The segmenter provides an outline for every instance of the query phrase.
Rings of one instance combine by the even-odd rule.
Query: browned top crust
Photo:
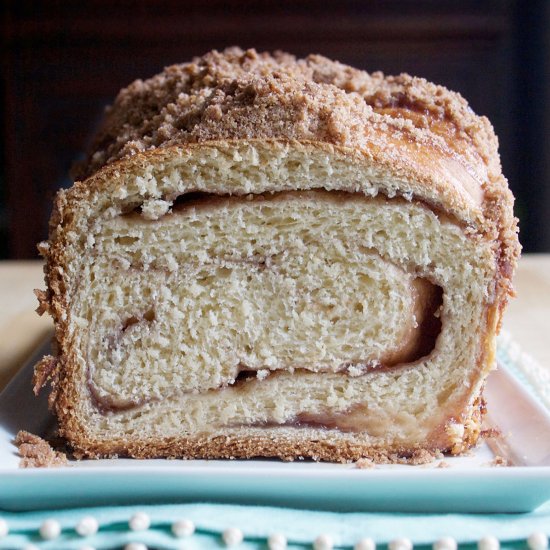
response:
[[[387,127],[416,141],[446,146],[467,157],[473,166],[485,164],[481,171],[496,176],[500,173],[497,139],[487,118],[476,116],[461,96],[442,87],[405,74],[386,77],[380,72],[370,74],[317,55],[301,59],[279,51],[272,54],[231,48],[221,52],[213,51],[188,63],[171,66],[149,80],[137,80],[119,93],[113,105],[107,109],[106,117],[86,159],[75,171],[76,179],[85,179],[107,164],[139,152],[170,145],[224,139],[271,138],[304,139],[355,148],[372,141],[376,130],[387,132]]]
[[[380,150],[390,160],[408,154],[438,164],[437,155],[460,160],[471,177],[471,182],[462,181],[464,188],[482,208],[485,221],[483,231],[488,238],[500,243],[495,249],[502,278],[500,284],[512,293],[510,280],[516,264],[520,248],[517,238],[517,221],[513,215],[513,198],[502,174],[498,152],[498,141],[488,120],[475,114],[460,95],[422,79],[404,74],[386,77],[380,72],[370,74],[317,55],[301,59],[279,51],[272,54],[231,48],[221,52],[213,51],[188,63],[171,66],[149,80],[137,80],[119,93],[113,105],[107,109],[106,117],[85,160],[73,171],[77,179],[85,179],[117,160],[155,149],[191,143],[237,139],[274,139],[315,141],[358,150]]]

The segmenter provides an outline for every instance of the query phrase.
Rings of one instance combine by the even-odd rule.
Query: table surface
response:
[[[5,261],[0,263],[0,351],[0,390],[26,361],[35,347],[45,339],[52,330],[52,322],[47,314],[40,318],[34,311],[37,306],[37,301],[33,293],[34,288],[44,288],[42,263],[38,261]],[[550,254],[524,255],[520,261],[514,284],[518,296],[511,301],[505,315],[504,328],[510,332],[515,340],[543,366],[550,369]]]

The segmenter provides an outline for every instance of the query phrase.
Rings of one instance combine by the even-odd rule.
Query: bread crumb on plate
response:
[[[66,466],[68,462],[66,455],[53,449],[51,445],[44,439],[26,431],[22,430],[18,432],[14,441],[19,451],[20,458],[19,468],[41,468]]]

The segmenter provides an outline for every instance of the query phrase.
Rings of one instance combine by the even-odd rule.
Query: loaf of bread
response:
[[[368,457],[381,462],[436,452],[461,453],[477,441],[484,406],[481,389],[495,359],[495,341],[519,253],[513,198],[501,171],[496,138],[487,118],[476,116],[461,96],[415,77],[369,74],[316,55],[301,60],[282,53],[271,55],[234,48],[170,67],[148,81],[138,80],[120,92],[108,113],[87,157],[76,170],[76,184],[57,193],[48,240],[38,247],[46,260],[46,291],[37,291],[41,312],[48,311],[56,322],[54,355],[43,358],[35,370],[35,390],[51,382],[50,404],[59,421],[60,432],[81,456],[184,457],[190,458],[271,457],[345,461]]]

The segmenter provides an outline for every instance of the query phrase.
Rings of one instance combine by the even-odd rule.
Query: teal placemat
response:
[[[123,548],[127,543],[140,541],[150,548],[169,549],[214,549],[223,547],[222,534],[227,528],[236,527],[243,532],[245,539],[238,549],[265,549],[267,538],[274,533],[282,533],[289,540],[289,546],[309,548],[319,534],[329,534],[337,547],[352,548],[362,537],[371,537],[381,548],[397,537],[407,537],[417,546],[429,546],[440,537],[450,536],[463,544],[474,544],[488,533],[498,537],[504,546],[507,542],[510,547],[526,547],[526,539],[531,532],[540,531],[550,534],[550,505],[546,505],[531,513],[514,515],[418,514],[338,513],[261,507],[206,504],[101,508],[62,511],[45,513],[41,512],[10,514],[4,516],[14,532],[0,543],[0,548],[23,548],[29,541],[43,549],[77,549],[87,545],[97,549]],[[53,516],[63,527],[62,537],[52,541],[41,541],[37,531],[42,520]],[[84,538],[79,537],[74,530],[78,521],[86,515],[93,515],[101,526],[96,536]],[[176,539],[170,532],[171,523],[184,518],[194,521],[196,532],[186,539]],[[136,533],[128,529],[128,520],[137,511],[147,513],[151,519],[151,526],[147,531]]]

